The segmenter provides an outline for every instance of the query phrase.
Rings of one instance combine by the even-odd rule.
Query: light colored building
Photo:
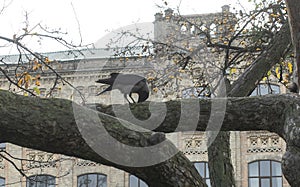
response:
[[[0,161],[0,185],[16,187],[33,187],[38,186],[51,187],[56,185],[60,187],[106,187],[145,187],[145,183],[123,171],[85,160],[58,155],[25,148],[10,144],[1,144],[1,148],[14,157],[11,157],[5,153],[2,154],[14,162],[14,165],[2,157]],[[79,103],[83,102],[90,103],[124,103],[123,94],[114,93],[112,98],[108,93],[101,96],[94,95],[105,89],[105,85],[95,83],[96,79],[108,77],[111,72],[123,72],[142,75],[146,76],[153,68],[151,64],[152,59],[145,56],[133,55],[122,58],[111,56],[115,51],[104,49],[95,49],[93,50],[84,50],[80,53],[67,51],[44,54],[48,59],[57,59],[51,62],[52,67],[63,77],[65,81],[59,80],[54,88],[52,84],[57,77],[45,67],[41,73],[39,92],[40,97],[51,97],[66,98]],[[285,142],[277,134],[262,131],[260,132],[232,132],[230,141],[232,160],[234,167],[236,183],[237,187],[256,187],[260,186],[289,187],[282,175],[280,166],[281,158],[285,150]],[[183,45],[187,48],[200,45],[194,37],[199,33],[196,27],[191,22],[197,20],[207,23],[206,27],[214,28],[212,20],[216,19],[225,14],[231,16],[228,6],[223,6],[221,12],[216,14],[190,15],[184,17],[189,20],[188,24],[179,24],[179,28],[174,28],[174,24],[168,24],[173,21],[171,11],[167,10],[164,15],[159,13],[155,15],[154,28],[154,34],[155,40],[165,42],[172,42],[176,41],[176,45]],[[181,132],[168,134],[168,138],[193,162],[204,179],[209,183],[209,177],[207,164],[208,160],[206,142],[206,132]],[[272,84],[271,86],[262,84],[254,91],[252,95],[262,95],[268,93],[285,93],[285,88],[280,85]],[[182,82],[183,88],[180,97],[196,97],[191,82],[187,80]],[[1,76],[0,83],[1,89],[10,89],[21,94],[25,94],[13,85],[9,85],[5,78]],[[167,99],[151,90],[150,101],[162,101]],[[217,58],[204,49],[200,50],[201,56],[206,55],[205,60],[211,60]],[[24,173],[33,180],[28,180],[19,173],[15,167],[21,168]],[[14,62],[17,56],[7,56],[4,60]],[[178,40],[178,36],[183,38],[188,36],[189,40]],[[16,67],[12,66],[6,69],[8,73]],[[35,93],[35,81],[30,88]],[[173,99],[178,97],[167,96]],[[172,40],[166,36],[171,36]],[[82,95],[78,94],[78,89]]]

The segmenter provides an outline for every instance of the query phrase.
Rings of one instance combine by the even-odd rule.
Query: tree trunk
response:
[[[289,20],[291,32],[292,39],[295,51],[295,54],[297,67],[298,85],[300,85],[300,21],[299,23],[300,17],[300,13],[299,15],[300,10],[300,6],[299,1],[295,0],[286,0],[287,10],[288,10]]]
[[[300,172],[300,138],[299,134],[300,130],[300,111],[299,102],[296,102],[287,107],[285,114],[287,115],[285,117],[284,130],[282,134],[283,137],[286,141],[286,151],[282,159],[282,170],[285,176],[289,183],[292,187],[299,187],[300,185],[299,170]]]
[[[208,142],[212,142],[213,143],[209,144],[208,150],[209,166],[209,170],[211,181],[211,185],[214,187],[218,187],[229,186],[227,187],[235,186],[235,182],[233,174],[234,170],[231,162],[231,158],[230,141],[229,143],[230,137],[230,132],[223,131],[217,132],[212,131],[209,133],[209,137],[213,137],[217,137],[213,140],[208,139]]]
[[[290,36],[288,24],[285,24],[281,29],[276,35],[270,43],[269,47],[242,75],[238,80],[234,82],[232,90],[228,90],[231,97],[239,97],[248,96],[255,88],[258,83],[275,64],[279,62],[291,41]],[[230,132],[222,132],[224,131],[216,132],[212,131],[209,136],[215,137],[214,142],[208,146],[209,166],[210,175],[212,183],[212,186],[216,187],[229,186],[235,186],[233,171],[233,167],[231,162],[230,147]]]

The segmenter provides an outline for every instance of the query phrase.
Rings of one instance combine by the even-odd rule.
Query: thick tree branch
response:
[[[70,101],[61,99],[43,99],[16,95],[6,91],[0,91],[0,113],[1,117],[0,126],[0,141],[13,143],[22,146],[49,152],[78,157],[118,168],[134,174],[144,180],[151,186],[205,186],[197,172],[184,155],[178,151],[169,141],[165,141],[164,134],[145,130],[126,121],[112,117],[117,110],[128,110],[129,105],[124,105],[105,106],[97,105],[98,112],[75,104]],[[291,118],[290,114],[300,103],[300,98],[295,95],[270,95],[262,97],[207,99],[194,100],[196,99],[172,101],[166,102],[166,113],[161,124],[155,131],[164,132],[200,130],[219,130],[215,125],[206,126],[211,122],[219,121],[223,117],[221,131],[233,131],[268,130],[277,133],[287,140],[291,139],[290,134],[284,127],[287,116]],[[160,104],[154,103],[150,104],[153,114],[149,110],[149,102],[145,102],[129,106],[136,119],[132,118],[125,119],[137,124],[135,120],[148,119],[149,116],[164,112]],[[130,157],[136,155],[134,147],[144,148],[153,146],[160,142],[165,142],[154,152],[160,156],[156,158],[169,158],[153,165],[138,167],[129,164],[140,160],[144,163],[149,162],[151,152],[142,153],[136,157]],[[106,139],[107,133],[112,137],[122,143],[117,149],[123,149],[128,145],[133,148],[121,153],[116,152],[111,158],[106,156],[110,154],[105,150],[113,150],[116,146],[115,142]],[[293,145],[298,148],[300,144],[298,139],[293,138]],[[189,109],[183,106],[195,107],[198,102],[200,107],[198,111],[193,108]],[[125,160],[127,164],[119,164],[118,160]],[[192,120],[181,120],[188,117]],[[193,119],[192,115],[198,117]]]
[[[217,130],[218,127],[213,125],[213,120],[219,120],[219,117],[222,117],[222,125],[220,130],[225,131],[240,131],[267,130],[273,132],[280,133],[283,131],[284,113],[287,107],[294,102],[300,102],[300,98],[295,97],[289,94],[283,95],[269,95],[261,97],[231,98],[203,99],[198,100],[192,99],[184,100],[184,105],[188,105],[193,106],[193,103],[199,102],[199,110],[190,109],[185,111],[181,109],[183,104],[182,100],[166,102],[166,115],[158,128],[154,129],[154,131],[167,133],[177,131],[194,131]],[[135,117],[141,120],[147,119],[151,114],[148,108],[148,103],[146,102],[130,106],[132,112]],[[98,111],[114,116],[114,107],[124,111],[128,110],[129,105],[120,105],[108,106],[99,104],[95,104]],[[192,116],[199,116],[196,128],[194,125],[195,121],[189,120],[181,120],[180,128],[178,126],[180,119],[186,117],[183,115]],[[164,113],[164,109],[160,105],[156,107],[152,102],[152,110],[156,113]],[[137,119],[128,118],[125,120],[133,122]]]
[[[138,132],[139,128],[127,122],[119,120],[113,117],[75,104],[70,101],[61,99],[43,99],[32,97],[27,97],[16,95],[6,91],[0,91],[0,111],[1,119],[0,126],[1,130],[0,135],[0,141],[13,143],[21,146],[54,153],[57,153],[89,160],[118,168],[131,173],[146,181],[151,186],[162,186],[166,187],[181,186],[206,186],[200,176],[187,158],[173,146],[173,144],[167,140],[163,134],[150,131]],[[147,148],[155,145],[163,140],[164,144],[156,149],[154,153],[147,151],[137,154],[134,152],[135,148]],[[153,163],[147,164],[151,153],[157,155],[157,159]],[[122,151],[127,145],[132,147],[126,151]],[[139,165],[133,164],[136,160],[140,160]],[[119,140],[114,142],[110,142],[111,139]],[[108,142],[107,134],[110,138]],[[109,152],[114,148],[114,152]],[[125,160],[125,164],[121,162]],[[145,166],[141,165],[145,162]],[[129,129],[136,129],[134,131]],[[120,144],[116,143],[123,142]]]
[[[270,43],[267,49],[254,61],[252,65],[248,67],[242,75],[235,81],[229,94],[229,96],[238,97],[243,97],[249,95],[259,82],[275,64],[280,62],[281,58],[283,58],[286,51],[287,47],[291,42],[290,32],[288,23],[285,23],[280,30],[275,36]]]

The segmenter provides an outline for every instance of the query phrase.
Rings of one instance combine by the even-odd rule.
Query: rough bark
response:
[[[176,100],[165,102],[166,109],[166,113],[163,120],[161,121],[160,126],[152,130],[156,132],[165,132],[163,133],[190,131],[208,131],[217,130],[218,127],[214,126],[214,120],[222,117],[221,121],[222,125],[219,130],[224,131],[253,131],[265,130],[281,134],[283,131],[283,125],[287,108],[289,108],[291,104],[300,102],[300,98],[296,97],[292,94],[284,94],[280,95],[271,95],[251,97],[225,98],[203,99],[192,99]],[[105,105],[97,104],[89,105],[90,108],[96,108],[99,112],[114,116],[115,116],[114,108],[118,108],[125,111],[129,108],[134,117],[141,120],[145,120],[152,115],[149,109],[149,102],[145,102],[128,105]],[[187,112],[183,112],[182,109],[183,101],[185,105],[192,105],[195,103],[199,103],[200,110],[191,110]],[[157,104],[152,102],[152,110],[158,113],[163,113],[165,112],[160,105],[154,106]],[[196,121],[188,120],[182,120],[183,116],[181,115],[194,116],[199,116],[196,122],[196,126],[192,125]],[[126,120],[133,123],[137,119],[127,118]],[[217,103],[222,103],[214,107]],[[213,106],[215,110],[211,110]]]
[[[219,187],[226,186],[230,187],[235,186],[235,182],[234,177],[233,175],[234,171],[231,160],[230,137],[230,132],[228,131],[221,131],[218,133],[213,131],[208,134],[215,133],[217,134],[216,138],[212,140],[209,139],[208,142],[212,141],[212,142],[208,148],[209,168],[210,175],[211,181],[211,185],[214,187]],[[214,135],[211,136],[214,137]]]
[[[98,152],[96,153],[94,148],[98,146],[108,150],[115,146],[104,138],[108,132],[113,137],[125,145],[130,145],[134,147],[149,147],[165,139],[164,135],[159,133],[134,131],[129,129],[137,129],[136,126],[124,121],[121,122],[117,119],[113,117],[75,104],[70,101],[61,99],[44,99],[20,96],[4,91],[0,91],[0,114],[1,118],[0,125],[0,142],[9,142],[21,146],[54,153],[57,153],[89,160],[118,168],[131,173],[146,181],[151,186],[159,187],[190,186],[206,186],[197,172],[186,157],[174,147],[172,143],[166,140],[164,146],[161,146],[157,154],[162,157],[169,156],[170,158],[160,163],[143,167],[137,167],[130,165],[122,165],[111,161]],[[123,153],[115,153],[116,159],[125,160],[129,163],[134,162],[136,158],[131,158],[129,153],[121,152]],[[83,137],[83,132],[88,132],[93,139],[89,141]],[[146,161],[148,155],[141,154],[140,158]],[[106,130],[101,129],[102,125]],[[122,149],[121,146],[116,149]],[[177,153],[173,155],[169,153]]]
[[[299,15],[300,10],[300,6],[299,1],[295,0],[287,0],[284,2],[286,2],[289,18],[290,29],[291,31],[291,35],[295,51],[295,54],[297,67],[298,85],[300,85],[300,44],[300,21],[299,23],[300,17],[300,13]]]
[[[160,133],[153,133],[152,131],[140,132],[139,127],[125,121],[121,121],[113,117],[115,106],[105,106],[97,105],[97,109],[102,112],[93,111],[85,107],[78,106],[67,100],[59,99],[44,99],[20,96],[4,91],[0,91],[0,129],[0,141],[13,143],[22,146],[49,152],[78,157],[118,168],[134,174],[144,180],[151,186],[205,186],[200,177],[185,156],[179,152],[166,161],[154,165],[142,167],[125,166],[114,163],[95,152],[91,147],[100,146],[107,144],[103,138],[106,132],[97,130],[90,133],[98,134],[94,142],[88,144],[82,135],[82,130],[95,130],[93,126],[104,126],[107,132],[120,142],[138,147],[147,147],[164,140],[164,136]],[[211,111],[213,102],[217,103],[226,101],[226,105],[223,122],[221,130],[226,131],[233,131],[266,130],[277,133],[285,139],[290,147],[286,154],[285,163],[289,169],[284,171],[286,176],[294,176],[293,172],[298,171],[297,165],[290,165],[291,157],[298,158],[300,148],[299,129],[300,124],[299,113],[300,98],[293,95],[271,95],[262,97],[232,98],[196,100],[192,99],[184,101],[184,105],[199,103],[200,110],[187,113],[192,116],[199,116],[196,126],[196,130],[202,131],[215,129],[207,126],[211,119],[220,117],[220,108]],[[161,124],[155,131],[160,132],[186,131],[195,130],[190,124],[194,121],[181,120],[178,114],[186,115],[181,111],[183,100],[165,102],[167,114]],[[151,114],[149,110],[149,102],[130,105],[131,111],[137,119],[147,119]],[[157,154],[168,154],[176,149],[171,143],[167,142]],[[135,162],[124,153],[119,157],[130,162]],[[155,111],[162,112],[160,106],[151,105]],[[129,108],[129,105],[120,105],[119,107]],[[176,129],[180,121],[181,128]],[[74,107],[79,113],[74,114]],[[106,145],[113,147],[113,144]]]
[[[286,152],[283,157],[283,162],[282,166],[283,172],[288,181],[293,187],[300,186],[300,181],[298,173],[300,169],[300,165],[299,142],[299,134],[296,133],[299,132],[299,124],[298,126],[299,118],[299,106],[297,104],[296,108],[292,108],[293,112],[289,113],[285,125],[285,134],[290,135],[286,137],[287,141],[287,147]],[[285,0],[287,7],[292,40],[295,52],[295,57],[297,66],[296,68],[298,77],[297,84],[300,85],[300,21],[299,23],[300,17],[300,6],[299,1],[295,0]]]
[[[266,130],[276,133],[286,140],[287,148],[283,158],[283,173],[292,186],[299,186],[300,182],[299,176],[300,166],[300,105],[300,99],[297,95],[288,94],[284,95],[271,95],[260,97],[234,98],[215,99],[222,103],[227,99],[226,110],[221,131],[239,131]],[[213,100],[199,100],[200,107],[198,124],[196,130],[200,131],[209,130],[216,130],[213,126],[206,127],[210,119],[221,117],[217,114],[223,109],[219,108],[215,108],[217,112],[211,112]],[[174,116],[179,116],[180,101],[173,101],[166,103],[168,112],[160,127],[156,129],[156,131],[165,132],[173,132],[176,128],[177,124],[180,119]],[[143,104],[130,106],[134,115],[138,118],[144,119],[150,116],[147,106],[147,103],[141,103]],[[216,162],[211,166],[213,171],[224,172],[228,171],[226,167],[231,166],[220,162]],[[114,113],[111,106],[104,106],[98,105],[97,109],[110,115],[114,115]],[[194,129],[190,126],[191,122],[188,121],[182,126],[186,127],[176,130],[189,131]],[[223,181],[229,181],[233,178],[215,178],[216,182],[224,185]],[[216,153],[214,151],[211,159],[219,159],[214,156],[220,153],[227,153],[229,150],[223,150]],[[229,140],[229,137],[223,137],[218,140]],[[192,117],[197,114],[190,111],[189,113]],[[223,177],[230,176],[230,173],[225,175],[220,175]],[[188,101],[192,103],[196,101],[190,100]],[[227,135],[226,133],[222,133],[222,135]],[[221,148],[227,149],[226,146]],[[227,155],[228,159],[231,156]],[[225,143],[229,146],[228,142]],[[219,106],[223,106],[221,103]],[[221,176],[217,174],[216,176]]]
[[[285,176],[289,183],[292,187],[296,187],[300,186],[300,180],[299,176],[300,166],[300,115],[300,102],[296,102],[292,104],[286,109],[285,116],[285,120],[284,127],[283,136],[286,141],[286,151],[282,159],[282,169]]]

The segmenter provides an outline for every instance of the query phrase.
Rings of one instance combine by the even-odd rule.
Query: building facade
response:
[[[14,165],[2,156],[0,162],[0,186],[25,187],[34,187],[38,186],[49,187],[55,186],[68,187],[143,187],[148,186],[136,177],[118,169],[89,161],[25,148],[10,144],[1,144],[1,149],[9,154],[3,153],[8,159],[14,161]],[[40,84],[38,88],[40,97],[55,97],[69,99],[79,103],[104,103],[108,104],[125,102],[123,96],[116,91],[99,96],[95,95],[104,90],[107,86],[95,83],[96,79],[108,77],[111,72],[123,72],[147,76],[148,72],[153,70],[151,63],[152,59],[145,56],[134,55],[120,58],[112,56],[114,52],[107,49],[95,49],[91,50],[84,50],[74,56],[70,51],[50,53],[44,55],[51,60],[51,66],[65,79],[57,82],[53,87],[54,80],[58,78],[45,67],[39,80]],[[237,187],[281,186],[285,187],[289,186],[282,174],[280,164],[282,156],[285,150],[285,141],[275,134],[263,131],[257,132],[231,132],[231,150],[232,160]],[[171,22],[177,19],[171,10],[167,10],[164,14],[160,13],[155,15],[154,28],[154,36],[156,41],[173,43],[186,49],[201,45],[201,41],[194,39],[200,34],[198,28],[191,23],[201,22],[203,27],[214,28],[218,31],[227,29],[214,26],[212,20],[219,19],[226,14],[226,18],[233,17],[228,6],[224,6],[221,13],[211,14],[182,16],[187,20],[175,28]],[[210,187],[208,167],[207,142],[207,134],[203,132],[180,132],[168,134],[168,138],[193,162],[201,175]],[[163,96],[151,90],[150,101],[162,101],[169,99],[199,97],[194,93],[191,80],[181,81],[181,94],[173,97],[169,93],[169,98]],[[254,91],[252,95],[277,94],[286,92],[285,87],[275,83],[273,84],[260,84]],[[7,89],[25,95],[23,91],[8,83],[4,76],[0,78],[0,89]],[[218,58],[204,48],[199,50],[203,59],[208,60]],[[6,60],[13,62],[16,61],[16,56],[6,56]],[[25,178],[16,168],[20,168],[30,178]],[[33,81],[30,90],[35,91],[36,86]],[[7,69],[8,73],[13,70],[13,66]],[[203,68],[195,66],[193,70]],[[189,40],[184,39],[188,36]],[[234,21],[229,23],[234,24]]]

